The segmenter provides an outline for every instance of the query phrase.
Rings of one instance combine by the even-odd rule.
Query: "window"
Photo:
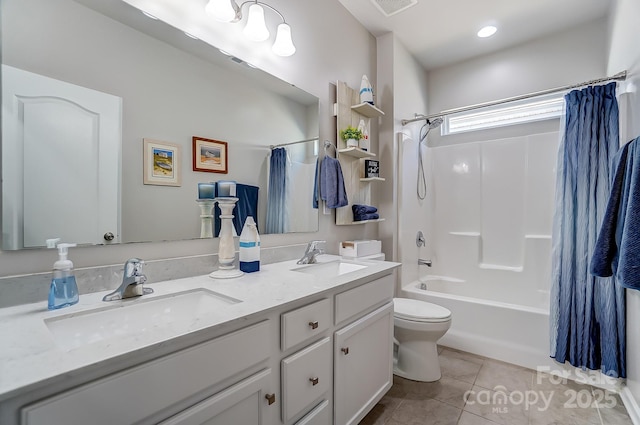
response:
[[[445,135],[492,128],[510,125],[557,118],[562,115],[564,104],[564,93],[556,94],[539,97],[487,107],[471,111],[457,113],[445,116],[441,134]]]

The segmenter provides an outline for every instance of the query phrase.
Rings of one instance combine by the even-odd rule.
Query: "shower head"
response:
[[[429,129],[433,129],[438,127],[443,123],[443,119],[442,117],[438,117],[431,120],[427,120],[427,123],[429,127]]]

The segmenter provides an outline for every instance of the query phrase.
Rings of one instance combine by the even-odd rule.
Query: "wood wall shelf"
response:
[[[359,148],[355,147],[351,147],[343,149],[339,149],[337,153],[350,156],[357,158],[371,158],[376,156],[376,154],[368,151],[365,151]]]
[[[367,178],[360,178],[360,181],[363,182],[372,182],[377,181],[384,182],[385,180],[385,178],[377,177],[371,177]]]
[[[383,111],[368,103],[360,103],[359,91],[350,88],[346,83],[338,81],[336,85],[336,97],[335,110],[336,124],[337,158],[341,165],[348,202],[347,206],[336,209],[335,221],[336,225],[356,225],[381,222],[384,218],[362,221],[355,221],[351,206],[355,204],[370,205],[375,206],[376,200],[375,194],[378,188],[370,182],[383,182],[384,178],[365,178],[365,160],[375,158],[376,154],[368,150],[363,150],[357,147],[347,147],[345,141],[340,138],[340,130],[350,126],[357,128],[361,123],[365,125],[370,137],[370,148],[377,146],[378,135],[370,131],[372,122],[376,122],[376,118],[385,115]],[[378,127],[374,125],[374,131]]]
[[[365,102],[366,103],[362,103],[355,105],[351,106],[351,109],[359,113],[360,114],[370,118],[382,116],[384,115],[384,112],[375,106]]]
[[[382,222],[386,220],[383,218],[379,218],[381,219],[370,220],[354,221],[348,224],[358,225],[361,224],[373,223]]]

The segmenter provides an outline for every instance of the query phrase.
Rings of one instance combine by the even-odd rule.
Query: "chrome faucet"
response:
[[[119,288],[118,288],[113,292],[104,296],[102,301],[111,301],[134,297],[152,293],[155,291],[151,288],[146,288],[142,285],[147,281],[147,277],[142,272],[144,261],[137,258],[132,258],[127,260],[124,266],[123,280]]]
[[[298,260],[297,264],[311,264],[316,263],[316,259],[317,255],[324,254],[324,249],[319,247],[320,244],[324,244],[327,242],[323,240],[313,240],[308,243],[306,250],[302,258]]]
[[[425,266],[431,267],[432,265],[432,261],[430,260],[418,259],[418,265],[427,265]]]

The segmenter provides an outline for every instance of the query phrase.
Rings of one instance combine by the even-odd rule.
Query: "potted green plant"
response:
[[[349,125],[347,128],[340,131],[340,135],[342,139],[346,142],[347,147],[358,147],[359,140],[364,138],[363,132]]]

